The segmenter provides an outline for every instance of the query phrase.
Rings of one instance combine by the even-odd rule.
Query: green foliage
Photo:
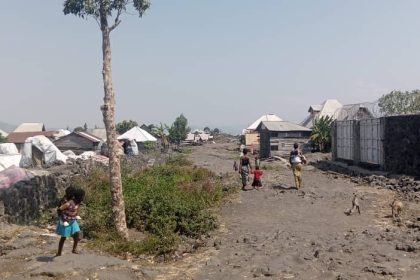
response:
[[[176,118],[176,119],[172,125],[168,130],[169,134],[169,138],[172,143],[180,144],[181,142],[182,141],[186,139],[188,133],[189,133],[190,129],[188,126],[188,121],[185,116],[182,113],[180,116]]]
[[[392,115],[411,114],[420,113],[420,90],[414,90],[412,91],[407,91],[403,92],[399,91],[393,91],[388,94],[382,96],[379,100],[379,107],[381,112],[387,116]]]
[[[144,13],[150,6],[150,1],[146,0],[66,0],[64,3],[64,7],[63,11],[65,15],[72,14],[84,18],[91,16],[99,19],[101,8],[106,13],[107,17],[113,14],[111,13],[116,11],[119,13],[125,12],[127,10],[127,6],[131,3],[133,7],[137,12],[140,18]]]
[[[206,127],[202,130],[206,133],[210,133],[211,131],[212,130],[208,127]]]
[[[215,128],[214,130],[213,128],[212,134],[215,135],[219,134],[220,132],[221,131],[217,128]]]
[[[134,127],[138,126],[137,122],[132,120],[123,120],[123,121],[116,124],[116,129],[117,133],[121,135],[129,130]]]
[[[7,141],[6,137],[4,137],[0,132],[0,143],[5,143]]]
[[[156,143],[152,141],[145,141],[143,144],[144,148],[147,150],[154,150],[156,147]]]
[[[86,131],[84,127],[80,126],[77,127],[72,131],[77,132],[85,132]]]
[[[334,121],[332,117],[327,116],[323,116],[315,119],[312,130],[311,137],[310,137],[312,141],[316,144],[321,152],[325,152],[328,146],[329,147],[331,143],[331,127]]]
[[[114,253],[124,252],[162,254],[168,254],[172,252],[178,243],[180,235],[196,237],[216,228],[217,224],[215,216],[209,209],[220,201],[224,194],[219,179],[207,169],[195,167],[189,161],[182,157],[172,157],[165,165],[159,166],[136,173],[123,172],[123,185],[128,226],[146,233],[146,239],[141,241],[122,241],[114,236],[108,178],[104,171],[93,171],[88,179],[77,183],[83,185],[86,190],[86,196],[82,224],[85,235],[93,239],[93,243],[97,245],[101,244],[101,248]],[[108,240],[105,245],[100,241]]]

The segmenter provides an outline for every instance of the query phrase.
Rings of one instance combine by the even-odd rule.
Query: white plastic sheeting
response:
[[[156,138],[146,131],[137,126],[131,129],[120,136],[119,135],[118,140],[133,140],[133,139],[137,142],[144,142],[151,141],[156,142],[157,140]]]
[[[10,167],[13,166],[19,167],[19,162],[20,164],[21,157],[15,144],[11,143],[4,143],[0,144],[0,171],[1,171]]]
[[[35,147],[42,152],[43,156],[42,161],[43,159],[43,164],[47,166],[51,165],[55,163],[64,163],[67,161],[67,157],[46,137],[41,135],[27,138],[24,144],[22,151],[22,158],[20,162],[20,167],[29,167],[33,165],[32,156],[32,151],[33,147]]]
[[[3,143],[1,144],[0,145],[0,154],[6,155],[10,155],[19,154],[18,150],[15,144],[13,143]]]
[[[22,156],[19,154],[0,154],[0,171],[1,171],[10,167],[13,166],[19,167],[19,166],[21,159]]]
[[[130,143],[131,151],[132,155],[138,155],[139,153],[137,142],[135,140],[131,140]]]

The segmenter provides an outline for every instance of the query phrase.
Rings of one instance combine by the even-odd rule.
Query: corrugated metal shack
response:
[[[293,148],[293,144],[296,142],[300,144],[308,142],[309,138],[311,134],[311,129],[304,127],[300,125],[285,121],[263,121],[257,128],[260,134],[260,158],[267,158],[273,156],[284,156],[288,155]]]
[[[100,138],[85,132],[73,132],[55,141],[54,144],[62,151],[72,150],[76,154],[78,155],[86,151],[95,151],[99,149],[99,145],[102,140]]]

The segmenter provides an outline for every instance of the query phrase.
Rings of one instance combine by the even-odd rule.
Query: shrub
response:
[[[133,228],[145,232],[148,237],[142,241],[118,241],[114,235],[113,229],[109,185],[107,176],[103,171],[95,170],[85,182],[80,182],[87,191],[84,210],[83,229],[86,236],[94,239],[93,244],[101,244],[102,249],[115,253],[131,251],[133,253],[145,252],[165,255],[171,253],[176,247],[180,235],[195,237],[217,228],[217,220],[210,207],[217,205],[224,195],[220,181],[215,174],[206,169],[193,166],[191,162],[182,157],[170,158],[166,164],[148,169],[138,173],[131,173],[127,171],[123,173],[123,188],[125,200],[127,223],[129,228]]]

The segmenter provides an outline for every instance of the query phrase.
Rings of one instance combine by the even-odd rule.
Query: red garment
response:
[[[263,171],[261,170],[256,170],[252,172],[254,173],[254,179],[256,180],[260,180],[263,174]]]

